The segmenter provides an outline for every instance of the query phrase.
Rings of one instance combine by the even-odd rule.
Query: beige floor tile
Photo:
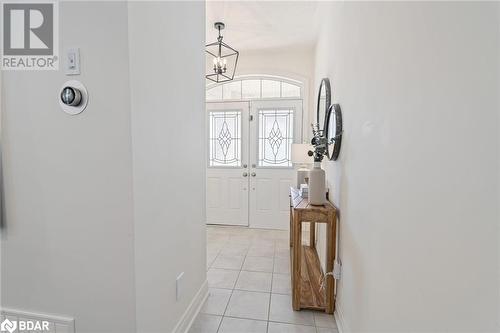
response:
[[[253,271],[268,272],[272,272],[273,270],[274,261],[273,258],[265,257],[259,257],[247,256],[244,262],[242,270]]]
[[[291,276],[288,274],[284,274],[274,273],[273,276],[272,289],[272,293],[281,294],[285,294],[290,295],[291,293]]]
[[[238,278],[235,288],[236,289],[250,291],[271,292],[272,273],[263,272],[259,272],[241,271]]]
[[[338,329],[334,328],[325,328],[317,327],[317,333],[339,333]]]
[[[252,245],[249,250],[247,254],[249,256],[255,256],[273,258],[274,256],[274,246],[262,246]]]
[[[274,261],[274,268],[273,272],[275,273],[286,274],[290,274],[290,259],[288,258],[282,258],[276,257]]]
[[[224,317],[218,333],[267,333],[267,321],[261,321],[246,319],[228,317]]]
[[[269,324],[268,333],[316,333],[316,328],[313,326],[309,326],[290,324],[281,323],[269,322]]]
[[[318,327],[327,328],[332,328],[336,329],[337,327],[334,316],[331,314],[324,313],[320,312],[314,312],[315,325]]]
[[[280,249],[281,248],[276,248],[275,251],[275,257],[282,258],[286,258],[290,259],[290,248]]]
[[[221,249],[220,254],[226,256],[244,256],[247,254],[249,247],[248,245],[236,244],[232,244],[230,243],[226,245]]]
[[[234,290],[225,314],[226,316],[259,320],[268,320],[269,296],[270,294],[266,293],[242,291],[238,290]]]
[[[203,306],[200,312],[206,314],[219,315],[223,315],[225,311],[231,295],[232,291],[233,290],[227,289],[210,288],[208,297]]]
[[[295,311],[292,308],[291,296],[289,295],[271,294],[271,304],[270,309],[269,320],[278,322],[314,326],[314,320],[313,313],[307,310]]]
[[[245,258],[244,256],[226,255],[219,254],[213,263],[211,267],[221,269],[240,270],[243,264],[243,262]]]
[[[233,289],[240,271],[219,269],[211,268],[207,273],[208,284],[210,288],[216,288]]]
[[[204,314],[199,314],[193,323],[188,333],[217,333],[218,328],[222,318],[221,316],[216,316]]]

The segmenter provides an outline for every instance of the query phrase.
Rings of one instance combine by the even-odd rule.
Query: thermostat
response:
[[[83,84],[78,81],[72,80],[64,83],[59,93],[58,99],[62,110],[68,114],[72,115],[76,115],[84,111],[87,105],[88,101],[88,94],[87,90]]]

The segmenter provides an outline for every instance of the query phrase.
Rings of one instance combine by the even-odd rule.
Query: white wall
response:
[[[135,224],[137,319],[137,332],[171,332],[190,302],[206,280],[205,245],[205,143],[204,111],[205,95],[204,62],[205,2],[154,2],[146,4],[134,2],[129,4],[130,66],[132,94],[132,131],[133,137]],[[182,284],[182,294],[179,302],[175,301],[175,279],[181,272],[185,272]]]
[[[139,2],[62,2],[60,6],[60,48],[80,46],[82,75],[75,78],[86,84],[90,97],[86,111],[75,117],[62,112],[58,103],[59,88],[68,78],[62,71],[40,72],[4,72],[2,80],[2,137],[6,208],[6,228],[2,230],[1,261],[1,307],[73,317],[78,332],[172,332],[206,279],[204,215],[205,200],[204,153],[204,3]],[[175,279],[180,272],[185,272],[180,299],[175,298]]]
[[[343,108],[345,134],[339,162],[324,162],[334,202],[340,205],[340,254],[343,264],[343,274],[339,285],[337,306],[347,332],[482,332],[498,330],[498,258],[499,114],[499,5],[495,3],[346,3],[323,4],[324,22],[316,50],[316,82],[326,75],[331,78],[335,99]]]
[[[75,317],[78,332],[135,332],[132,170],[128,61],[127,20],[127,3],[114,3],[62,2],[60,6],[60,47],[77,46],[81,48],[82,74],[79,78],[88,88],[90,99],[86,112],[73,117],[62,112],[58,103],[59,89],[68,78],[61,71],[29,72],[3,72],[2,97],[2,129],[3,157],[6,209],[6,229],[2,229],[2,307]]]

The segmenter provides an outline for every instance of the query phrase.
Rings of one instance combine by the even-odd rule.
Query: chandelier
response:
[[[238,62],[239,52],[223,42],[223,37],[220,32],[225,28],[225,24],[221,22],[215,22],[214,27],[218,32],[217,42],[211,43],[206,45],[207,63],[207,71],[206,78],[217,83],[229,81],[233,80],[237,63]]]

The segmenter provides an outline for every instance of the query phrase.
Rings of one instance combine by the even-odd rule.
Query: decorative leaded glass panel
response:
[[[209,114],[210,129],[209,130],[209,140],[210,144],[209,151],[209,166],[241,166],[241,111],[211,111]]]
[[[263,109],[258,112],[259,130],[258,163],[259,167],[292,167],[291,156],[291,146],[293,142],[293,109]]]

